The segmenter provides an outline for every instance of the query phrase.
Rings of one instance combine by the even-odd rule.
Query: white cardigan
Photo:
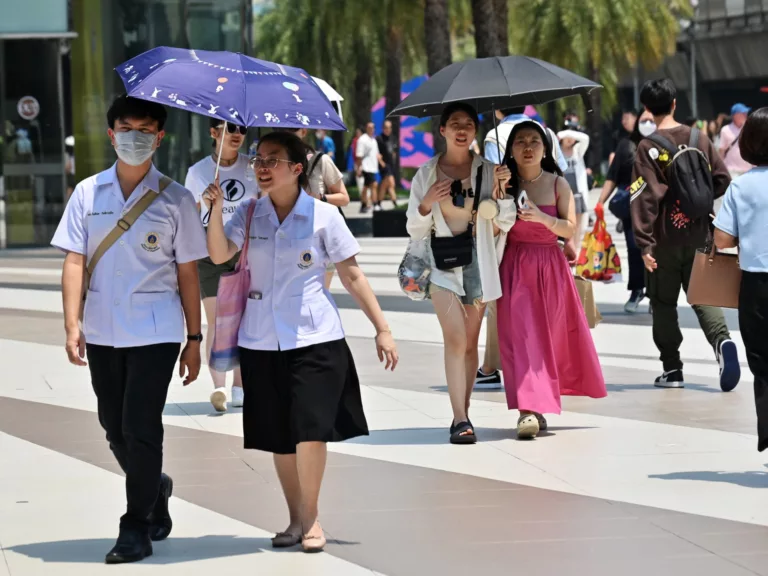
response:
[[[506,234],[515,222],[516,214],[515,202],[511,199],[498,200],[499,213],[493,221],[483,219],[478,217],[475,225],[477,254],[482,290],[482,302],[490,302],[501,297],[501,288],[499,266],[506,241]],[[407,213],[407,231],[412,239],[421,240],[430,236],[433,228],[437,237],[448,237],[453,235],[444,218],[438,202],[433,204],[431,212],[425,216],[419,212],[419,207],[428,191],[436,180],[439,155],[429,161],[418,170],[412,182]],[[450,270],[438,270],[429,250],[432,267],[430,281],[436,285],[449,290],[461,296],[465,295],[463,287],[463,272],[461,267]],[[471,187],[476,190],[476,176],[478,167],[483,166],[483,190],[479,191],[481,201],[492,198],[495,165],[485,160],[480,155],[474,155],[471,172]],[[494,239],[493,223],[501,230],[498,240]]]

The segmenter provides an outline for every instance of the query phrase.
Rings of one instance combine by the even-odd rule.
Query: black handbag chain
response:
[[[466,231],[458,235],[445,237],[437,237],[433,228],[431,239],[431,247],[436,268],[440,270],[450,270],[472,264],[473,260],[474,236],[474,229],[482,188],[482,182],[483,164],[478,167],[476,178],[474,199],[471,218]]]

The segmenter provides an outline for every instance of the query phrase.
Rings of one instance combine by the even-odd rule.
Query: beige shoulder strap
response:
[[[145,211],[173,181],[170,177],[164,176],[160,180],[159,187],[159,191],[148,190],[120,220],[118,220],[117,224],[107,235],[98,246],[87,266],[87,272],[86,277],[89,281],[97,264],[106,252],[135,222]]]

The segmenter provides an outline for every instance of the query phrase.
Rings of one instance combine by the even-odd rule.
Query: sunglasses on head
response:
[[[239,132],[242,136],[247,134],[247,128],[227,121],[226,125],[226,129],[229,134],[235,134]]]

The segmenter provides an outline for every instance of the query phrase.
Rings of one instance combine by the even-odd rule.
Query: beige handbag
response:
[[[574,280],[588,323],[590,329],[594,329],[602,320],[602,317],[597,306],[594,296],[592,282],[578,276],[574,276]]]
[[[709,253],[697,251],[695,257],[686,298],[691,305],[708,306],[737,309],[739,304],[739,296],[742,274],[739,264],[738,255],[718,252],[713,242]]]

